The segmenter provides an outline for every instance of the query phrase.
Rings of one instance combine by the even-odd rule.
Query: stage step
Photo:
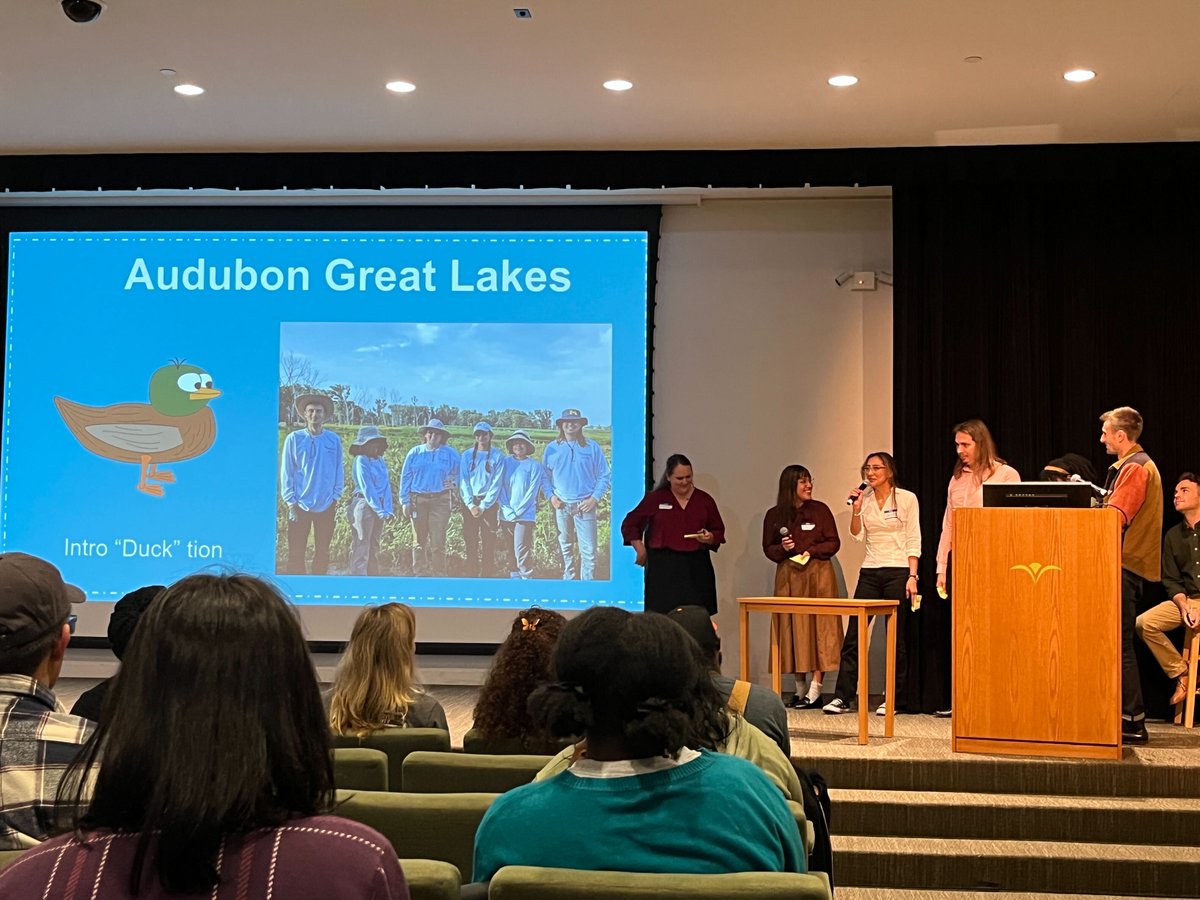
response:
[[[837,887],[835,900],[1096,900],[1096,895],[1034,892],[954,891],[902,890],[882,888]],[[1165,898],[1153,898],[1146,895],[1115,895],[1107,894],[1104,900],[1165,900]]]
[[[997,794],[1066,795],[1108,797],[1200,798],[1200,779],[1193,764],[1160,765],[1144,763],[1134,758],[1117,761],[1091,761],[994,757],[958,754],[951,758],[927,758],[863,757],[839,750],[813,753],[807,748],[799,763],[822,774],[831,788],[846,788],[918,792],[935,791],[971,792]]]
[[[953,891],[1067,893],[1113,896],[1118,895],[1195,898],[1200,887],[1200,856],[1194,847],[1163,847],[1105,843],[1072,843],[1029,840],[994,840],[834,835],[835,874],[841,896],[841,886]]]
[[[1004,794],[936,791],[895,791],[830,788],[834,811],[832,826],[834,834],[860,836],[904,836],[908,838],[975,838],[991,840],[1077,840],[1090,843],[1111,843],[1194,846],[1200,833],[1200,801],[1185,799]]]

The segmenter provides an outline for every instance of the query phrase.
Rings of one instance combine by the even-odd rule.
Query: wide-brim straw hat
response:
[[[332,418],[334,414],[334,409],[332,400],[327,394],[309,393],[297,397],[294,404],[297,415],[303,418],[304,414],[304,407],[310,404],[318,404],[323,407],[327,418]]]

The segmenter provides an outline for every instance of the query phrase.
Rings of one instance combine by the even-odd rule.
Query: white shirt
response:
[[[873,489],[869,488],[864,494],[861,509],[861,529],[858,534],[850,533],[855,540],[865,544],[866,554],[861,568],[908,567],[910,557],[919,557],[921,553],[921,537],[918,500],[915,494],[905,489],[895,489],[890,492],[881,509],[878,504]]]

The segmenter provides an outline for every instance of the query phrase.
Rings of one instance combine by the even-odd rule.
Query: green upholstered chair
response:
[[[459,900],[460,892],[460,875],[457,867],[447,862],[427,859],[399,859],[404,874],[411,900]]]
[[[533,778],[550,760],[551,756],[533,755],[503,755],[444,752],[414,751],[404,759],[401,787],[406,792],[432,793],[477,792],[501,793],[517,786],[531,782]]]
[[[398,790],[402,784],[402,767],[404,759],[409,753],[417,750],[450,751],[450,737],[448,731],[432,728],[385,728],[361,737],[353,735],[332,735],[333,748],[363,748],[380,750],[386,754],[388,759],[388,784],[391,789]]]
[[[804,874],[784,873],[744,873],[709,875],[675,874],[650,874],[609,871],[585,871],[565,869],[510,866],[500,869],[489,883],[488,900],[660,900],[664,898],[688,898],[692,900],[735,900],[740,897],[758,900],[832,900],[828,879],[823,873]]]
[[[579,738],[572,738],[559,740],[549,739],[539,742],[530,743],[514,738],[489,738],[476,728],[470,728],[463,737],[463,751],[467,753],[490,754],[544,754],[553,756],[566,747],[576,743]]]
[[[0,850],[0,870],[6,867],[22,855],[26,851],[22,850]]]
[[[398,857],[438,860],[450,863],[458,868],[463,884],[471,881],[475,834],[485,812],[498,795],[494,793],[417,794],[397,792],[339,791],[334,814],[360,822],[378,831],[392,843]]]
[[[332,751],[334,772],[334,784],[338,789],[355,790],[388,791],[389,787],[388,768],[388,757],[383,751],[369,748],[336,748]]]

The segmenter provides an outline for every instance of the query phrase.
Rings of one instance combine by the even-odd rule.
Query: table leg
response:
[[[739,624],[740,680],[750,681],[749,666],[749,609],[743,605],[739,610]]]
[[[857,610],[859,644],[858,642],[859,665],[858,696],[859,718],[859,734],[858,743],[864,745],[868,743],[868,728],[869,698],[868,687],[869,683],[868,670],[869,647],[870,643],[868,632],[868,619],[865,607]]]
[[[780,652],[780,642],[777,625],[781,617],[771,614],[769,652],[772,663],[772,689],[777,696],[781,695],[782,675],[781,671],[782,663]]]
[[[886,706],[885,729],[885,737],[894,737],[895,692],[897,624],[898,618],[895,610],[886,612],[880,617],[887,628],[885,702]]]

